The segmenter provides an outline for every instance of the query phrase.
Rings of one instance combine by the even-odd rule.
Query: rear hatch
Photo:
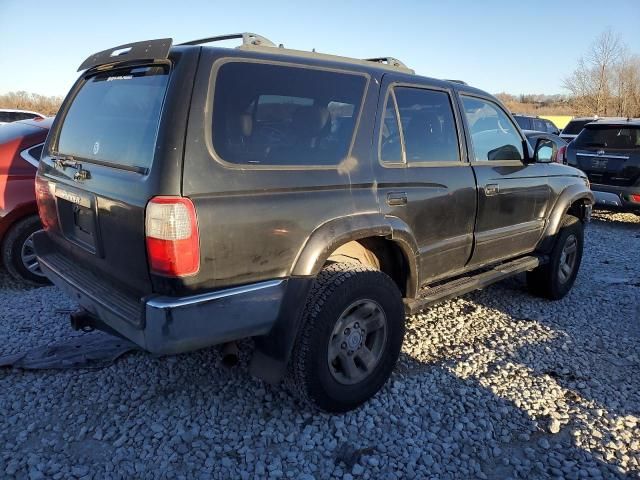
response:
[[[111,291],[124,292],[127,296],[139,299],[152,292],[152,279],[149,272],[145,243],[145,210],[148,200],[157,195],[180,195],[182,159],[186,121],[197,55],[178,54],[170,55],[170,61],[122,66],[115,65],[105,71],[101,68],[91,70],[80,78],[63,104],[46,143],[37,179],[40,214],[48,234],[52,254],[60,260],[60,266],[76,277],[76,281],[97,283]]]
[[[625,187],[634,185],[640,177],[640,125],[628,124],[594,124],[587,125],[570,146],[569,163],[576,166],[587,174],[591,183]]]

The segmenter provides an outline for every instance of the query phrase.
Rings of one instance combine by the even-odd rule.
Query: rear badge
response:
[[[93,146],[93,154],[96,155],[98,154],[100,148],[100,144],[99,142],[95,142]]]

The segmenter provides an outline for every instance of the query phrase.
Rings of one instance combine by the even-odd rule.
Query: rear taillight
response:
[[[630,195],[629,196],[629,200],[632,202],[636,203],[640,203],[640,194],[632,194]]]
[[[190,199],[181,197],[155,197],[148,202],[146,210],[145,228],[146,236],[147,253],[151,272],[159,275],[175,277],[192,275],[198,272],[200,263],[199,242],[199,234],[197,220],[194,206]]]
[[[567,164],[566,155],[567,146],[565,145],[558,149],[556,155],[555,162],[562,164]]]
[[[35,186],[35,194],[38,211],[44,230],[48,230],[55,224],[56,220],[55,200],[51,191],[50,183],[46,180],[36,175]]]

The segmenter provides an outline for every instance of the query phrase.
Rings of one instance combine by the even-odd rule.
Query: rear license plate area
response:
[[[95,196],[86,192],[66,187],[56,187],[55,195],[56,193],[58,215],[59,223],[62,233],[66,239],[75,244],[94,254],[98,254],[98,234]]]
[[[609,159],[605,158],[596,158],[592,159],[591,164],[592,169],[599,171],[603,171],[607,169],[609,163]]]

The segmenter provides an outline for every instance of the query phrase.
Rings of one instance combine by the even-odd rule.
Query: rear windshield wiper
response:
[[[66,155],[53,152],[51,156],[55,165],[60,168],[69,167],[76,168],[83,163],[87,163],[134,172],[145,175],[149,172],[149,168],[133,165],[128,165],[111,162],[108,162],[92,159],[83,158],[77,159],[70,155]]]
[[[74,157],[70,155],[63,155],[53,152],[52,153],[51,157],[54,164],[59,168],[63,168],[68,167],[77,168],[78,164]]]

